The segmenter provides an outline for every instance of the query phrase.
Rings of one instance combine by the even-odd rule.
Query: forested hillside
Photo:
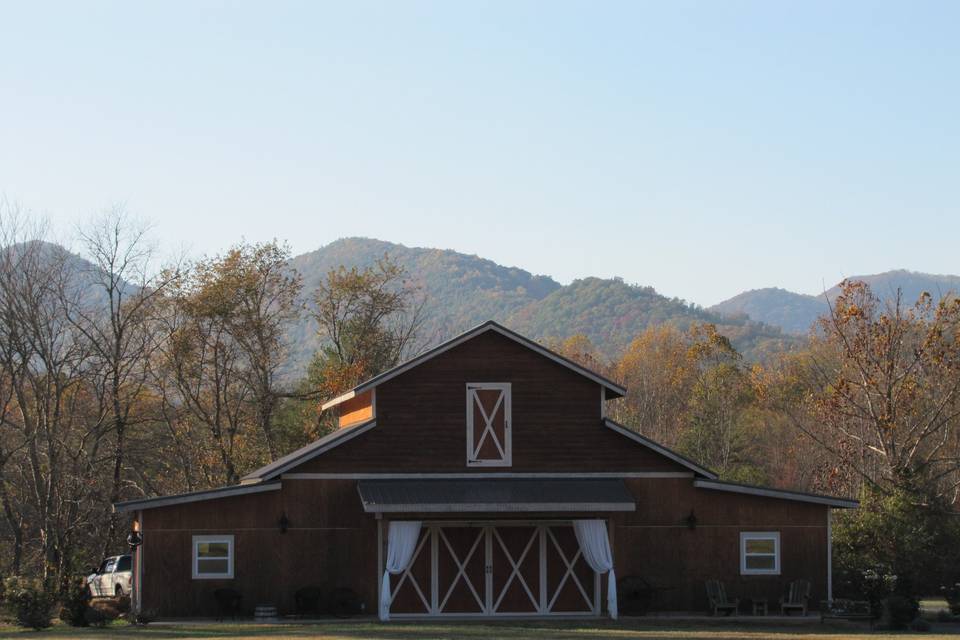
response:
[[[304,290],[313,291],[326,277],[328,272],[339,267],[367,267],[387,255],[406,271],[407,276],[420,288],[424,305],[423,339],[427,344],[436,343],[489,319],[505,320],[518,310],[558,289],[561,285],[549,277],[534,275],[522,269],[501,266],[489,260],[448,250],[410,247],[372,239],[348,238],[335,241],[317,250],[294,257],[290,264],[303,276]],[[319,345],[313,320],[306,318],[294,328],[290,343],[294,368],[300,372]]]
[[[797,337],[781,333],[780,329],[742,318],[728,318],[687,303],[682,300],[661,295],[651,287],[630,285],[619,279],[584,278],[558,289],[544,298],[522,309],[507,319],[507,324],[524,334],[539,338],[580,334],[587,336],[605,357],[613,359],[620,355],[635,337],[649,327],[666,324],[685,329],[694,323],[714,323],[721,334],[725,335],[748,360],[761,360],[769,354],[785,350],[797,344]]]
[[[743,292],[710,308],[710,310],[728,317],[746,316],[752,319],[780,327],[786,332],[796,334],[803,334],[807,332],[815,320],[827,310],[827,305],[822,298],[796,293],[779,288],[764,288]]]
[[[373,239],[346,238],[292,259],[291,264],[303,277],[305,290],[313,291],[330,269],[341,267],[367,267],[387,254],[405,269],[410,279],[421,288],[424,305],[423,346],[436,343],[491,318],[535,338],[562,337],[578,334],[586,335],[605,356],[612,358],[622,352],[634,337],[649,326],[668,323],[684,328],[695,322],[715,322],[749,360],[795,345],[796,337],[782,333],[779,329],[742,318],[728,319],[675,298],[663,296],[650,287],[630,285],[619,279],[584,278],[563,287],[548,276],[538,276],[518,268],[501,266],[489,260],[448,250],[414,248]],[[315,327],[310,318],[304,318],[293,330],[290,341],[292,371],[301,372],[318,345]]]

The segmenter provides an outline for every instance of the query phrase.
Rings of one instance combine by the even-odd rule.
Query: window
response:
[[[122,572],[131,571],[131,556],[121,556],[118,561],[115,570],[117,572]]]
[[[194,579],[232,579],[234,574],[234,535],[202,535],[193,537],[193,569],[192,574]]]
[[[512,460],[511,439],[511,383],[467,383],[466,388],[467,410],[466,414],[467,430],[467,466],[510,466]]]
[[[741,575],[780,575],[780,532],[741,532],[740,541]]]

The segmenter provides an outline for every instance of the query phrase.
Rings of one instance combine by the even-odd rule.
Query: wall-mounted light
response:
[[[689,514],[685,519],[684,517],[684,521],[689,529],[694,530],[697,525],[697,518],[692,508]]]
[[[130,531],[127,537],[127,542],[131,549],[135,549],[142,544],[142,535],[140,531],[136,529]]]
[[[290,523],[288,518],[284,512],[279,519],[278,522],[279,529],[282,534],[287,532]]]

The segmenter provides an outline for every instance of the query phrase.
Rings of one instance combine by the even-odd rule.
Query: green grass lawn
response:
[[[721,640],[760,639],[810,639],[825,640],[862,637],[877,638],[897,638],[908,636],[931,638],[956,638],[960,628],[955,625],[935,625],[930,633],[902,633],[871,632],[866,625],[829,625],[811,624],[773,625],[760,622],[749,624],[732,621],[722,621],[697,623],[665,620],[642,619],[617,621],[575,621],[475,623],[463,622],[451,623],[395,622],[385,625],[374,622],[334,622],[304,625],[271,625],[218,623],[172,624],[155,623],[144,627],[133,627],[118,621],[104,628],[76,629],[59,624],[44,632],[28,631],[9,626],[0,626],[0,637],[121,638],[165,639],[188,638],[320,638],[330,640],[379,640],[462,639],[477,640],[494,638],[508,640],[532,639],[536,640],[586,638],[646,639],[708,638]]]

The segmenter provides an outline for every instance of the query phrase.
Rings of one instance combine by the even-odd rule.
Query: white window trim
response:
[[[780,575],[781,571],[781,544],[779,532],[740,532],[740,571],[741,575]],[[746,560],[748,555],[755,556],[768,556],[771,554],[748,554],[746,550],[746,543],[750,540],[770,540],[771,538],[774,542],[774,569],[748,569],[746,565]]]
[[[466,421],[467,425],[466,442],[466,458],[468,467],[512,467],[512,398],[511,383],[466,383]],[[504,441],[503,445],[504,457],[500,460],[473,460],[474,422],[474,416],[472,392],[477,390],[500,390],[503,394],[504,422]]]
[[[235,554],[234,539],[234,535],[193,535],[192,540],[192,575],[193,579],[234,579],[234,560]],[[227,563],[228,569],[226,573],[205,573],[201,574],[198,569],[199,565],[198,547],[198,543],[209,543],[212,542],[225,542],[228,547]]]

